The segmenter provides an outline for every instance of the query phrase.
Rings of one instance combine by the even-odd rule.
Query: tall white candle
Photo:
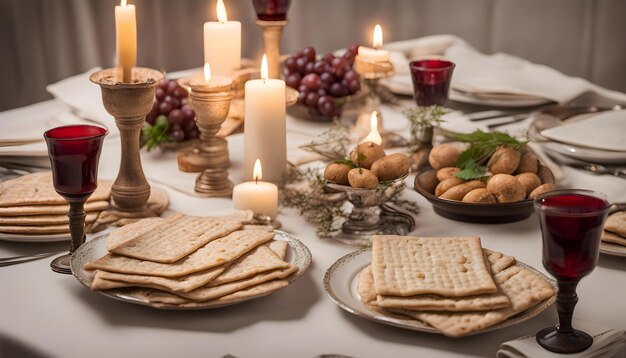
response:
[[[360,46],[358,50],[358,53],[365,61],[384,62],[389,60],[389,56],[388,51],[378,49],[383,45],[383,35],[381,26],[377,24],[375,27],[373,35],[373,49],[368,47]]]
[[[228,21],[226,12],[223,0],[218,0],[216,8],[218,21],[211,21],[204,23],[204,53],[205,63],[210,63],[214,74],[218,75],[229,76],[236,70],[240,69],[241,57],[241,23],[237,21]]]
[[[286,169],[286,127],[285,82],[281,80],[268,78],[267,60],[264,54],[261,71],[261,79],[247,81],[245,87],[245,106],[244,147],[244,179],[253,180],[253,168],[255,160],[259,157],[265,168],[265,177],[267,181],[279,183]]]
[[[278,207],[278,189],[275,184],[261,181],[262,177],[262,173],[261,162],[257,159],[254,166],[254,181],[245,182],[234,186],[233,191],[233,204],[235,209],[242,210],[250,210],[257,214],[267,215],[273,219],[276,218]]]
[[[117,57],[118,67],[121,73],[123,82],[128,83],[132,81],[132,68],[136,63],[137,42],[136,25],[136,15],[135,6],[127,4],[127,0],[121,0],[120,6],[115,6],[116,37]]]

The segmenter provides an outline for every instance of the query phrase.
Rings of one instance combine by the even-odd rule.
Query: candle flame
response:
[[[268,69],[267,58],[265,54],[263,56],[261,68],[261,78],[264,80],[268,79]]]
[[[380,48],[383,44],[383,38],[382,27],[378,24],[377,24],[374,29],[373,36],[373,47],[376,49]]]
[[[123,7],[127,5],[127,0],[121,0],[120,5],[121,6]]]
[[[378,131],[378,121],[377,117],[378,113],[375,111],[371,113],[370,122],[370,130],[369,134],[359,143],[371,142],[375,143],[379,145],[382,143],[382,138]]]
[[[205,63],[204,66],[204,80],[206,84],[210,83],[211,77],[211,69],[209,63]]]
[[[228,21],[227,19],[227,15],[225,7],[223,0],[218,0],[217,2],[216,9],[218,21],[222,23],[226,23]]]
[[[254,166],[253,173],[253,179],[257,182],[261,180],[262,178],[262,169],[260,159],[256,159]]]

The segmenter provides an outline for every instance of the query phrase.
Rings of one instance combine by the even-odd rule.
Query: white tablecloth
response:
[[[470,356],[493,357],[502,342],[531,333],[557,322],[556,309],[552,308],[531,320],[513,327],[476,336],[458,339],[409,331],[368,321],[344,312],[327,297],[322,287],[324,271],[336,260],[355,249],[332,241],[315,238],[314,227],[292,211],[286,210],[278,214],[284,230],[293,233],[309,247],[313,256],[313,265],[303,277],[288,288],[261,299],[222,309],[199,311],[162,311],[112,300],[89,290],[72,277],[53,273],[49,268],[49,259],[0,268],[0,355],[28,357],[25,352],[55,357],[220,357],[229,354],[239,357],[312,357],[322,354],[342,354],[354,357],[431,357]],[[406,197],[417,201],[421,209],[414,234],[430,236],[480,235],[484,246],[510,254],[544,272],[541,262],[541,237],[536,216],[512,224],[486,225],[455,222],[436,215],[427,201],[411,189],[406,189]],[[598,267],[590,276],[582,280],[578,289],[580,300],[575,312],[576,318],[626,330],[626,259],[601,255]],[[566,167],[567,186],[593,189],[606,192],[613,201],[626,201],[625,181],[615,177],[592,175]],[[230,199],[200,199],[166,187],[171,201],[171,209],[193,215],[209,215],[232,206]],[[173,153],[164,156],[142,153],[144,168],[152,182],[177,171]],[[119,138],[111,138],[105,143],[100,166],[100,178],[115,178],[119,164]],[[0,257],[63,249],[67,244],[24,244],[0,242]],[[230,136],[231,178],[235,183],[241,181],[242,135]],[[322,132],[325,126],[288,118],[288,131],[311,134]],[[389,108],[383,108],[386,124],[402,127],[403,117]],[[408,188],[412,188],[412,177],[407,179]],[[20,119],[17,111],[14,120]]]

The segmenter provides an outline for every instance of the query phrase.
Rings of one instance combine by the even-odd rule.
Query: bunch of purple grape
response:
[[[343,56],[337,57],[330,53],[325,55],[321,59],[317,59],[316,50],[312,47],[307,47],[289,57],[285,62],[284,74],[287,85],[299,91],[298,103],[308,106],[308,113],[313,116],[334,117],[340,116],[342,111],[342,102],[334,99],[357,93],[361,87],[359,75],[353,68],[354,61],[358,51],[358,44],[352,44]]]
[[[158,117],[163,116],[167,117],[168,127],[167,132],[174,141],[179,142],[188,139],[193,139],[198,138],[199,132],[194,119],[196,115],[188,102],[188,94],[187,90],[179,85],[176,80],[171,80],[163,79],[158,85],[155,91],[155,100],[152,108],[146,117],[146,121],[153,126],[156,124]]]

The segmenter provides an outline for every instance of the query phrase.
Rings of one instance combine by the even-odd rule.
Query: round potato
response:
[[[555,183],[555,179],[554,175],[551,170],[547,167],[541,164],[539,164],[537,172],[537,174],[543,184],[550,183],[550,184],[554,184]]]
[[[447,179],[446,179],[442,181],[436,186],[435,191],[435,196],[439,197],[452,187],[465,183],[466,182],[462,179],[455,177]]]
[[[373,163],[378,160],[384,157],[385,153],[381,145],[371,142],[365,142],[359,144],[354,151],[351,152],[350,157],[351,160],[356,163],[362,168],[370,169]]]
[[[529,194],[528,198],[533,200],[538,196],[544,193],[555,190],[555,188],[554,184],[550,183],[546,183],[541,185],[536,188]]]
[[[496,199],[493,194],[492,194],[485,188],[478,188],[472,190],[465,195],[462,200],[463,202],[472,203],[486,203],[493,204],[497,203]]]
[[[450,188],[438,198],[450,200],[460,201],[471,191],[478,188],[484,188],[485,184],[479,180],[473,180],[459,185]]]
[[[326,180],[337,184],[344,185],[349,185],[348,177],[348,173],[353,167],[347,164],[339,163],[330,163],[326,168],[324,172],[324,176]]]
[[[454,175],[460,171],[460,168],[454,167],[444,167],[446,168],[442,168],[437,171],[437,180],[442,181],[446,179],[454,177]]]
[[[539,162],[537,157],[533,153],[529,152],[525,152],[525,153],[521,155],[520,162],[516,170],[516,173],[537,173]]]
[[[378,178],[370,170],[362,168],[352,168],[348,173],[348,177],[349,183],[353,188],[358,188],[372,189],[378,187]]]
[[[387,180],[392,180],[397,178],[401,176],[406,173],[409,169],[409,160],[407,156],[400,153],[390,155],[386,156],[374,162],[371,167],[371,171],[377,176],[380,181]]]
[[[534,173],[526,172],[527,173],[522,173],[515,176],[515,177],[522,185],[525,189],[526,196],[527,196],[536,188],[541,185],[541,181],[539,177],[535,174]]]
[[[496,196],[496,198],[499,203],[504,203],[520,201],[526,199],[525,190],[521,183],[513,176],[506,174],[496,174],[487,182],[487,190]]]
[[[520,152],[512,148],[505,146],[499,146],[492,155],[487,164],[487,167],[491,173],[496,174],[513,174],[518,167],[520,162],[521,156]]]
[[[430,164],[433,168],[438,169],[455,166],[461,152],[455,147],[449,144],[441,144],[432,148],[428,158]]]

